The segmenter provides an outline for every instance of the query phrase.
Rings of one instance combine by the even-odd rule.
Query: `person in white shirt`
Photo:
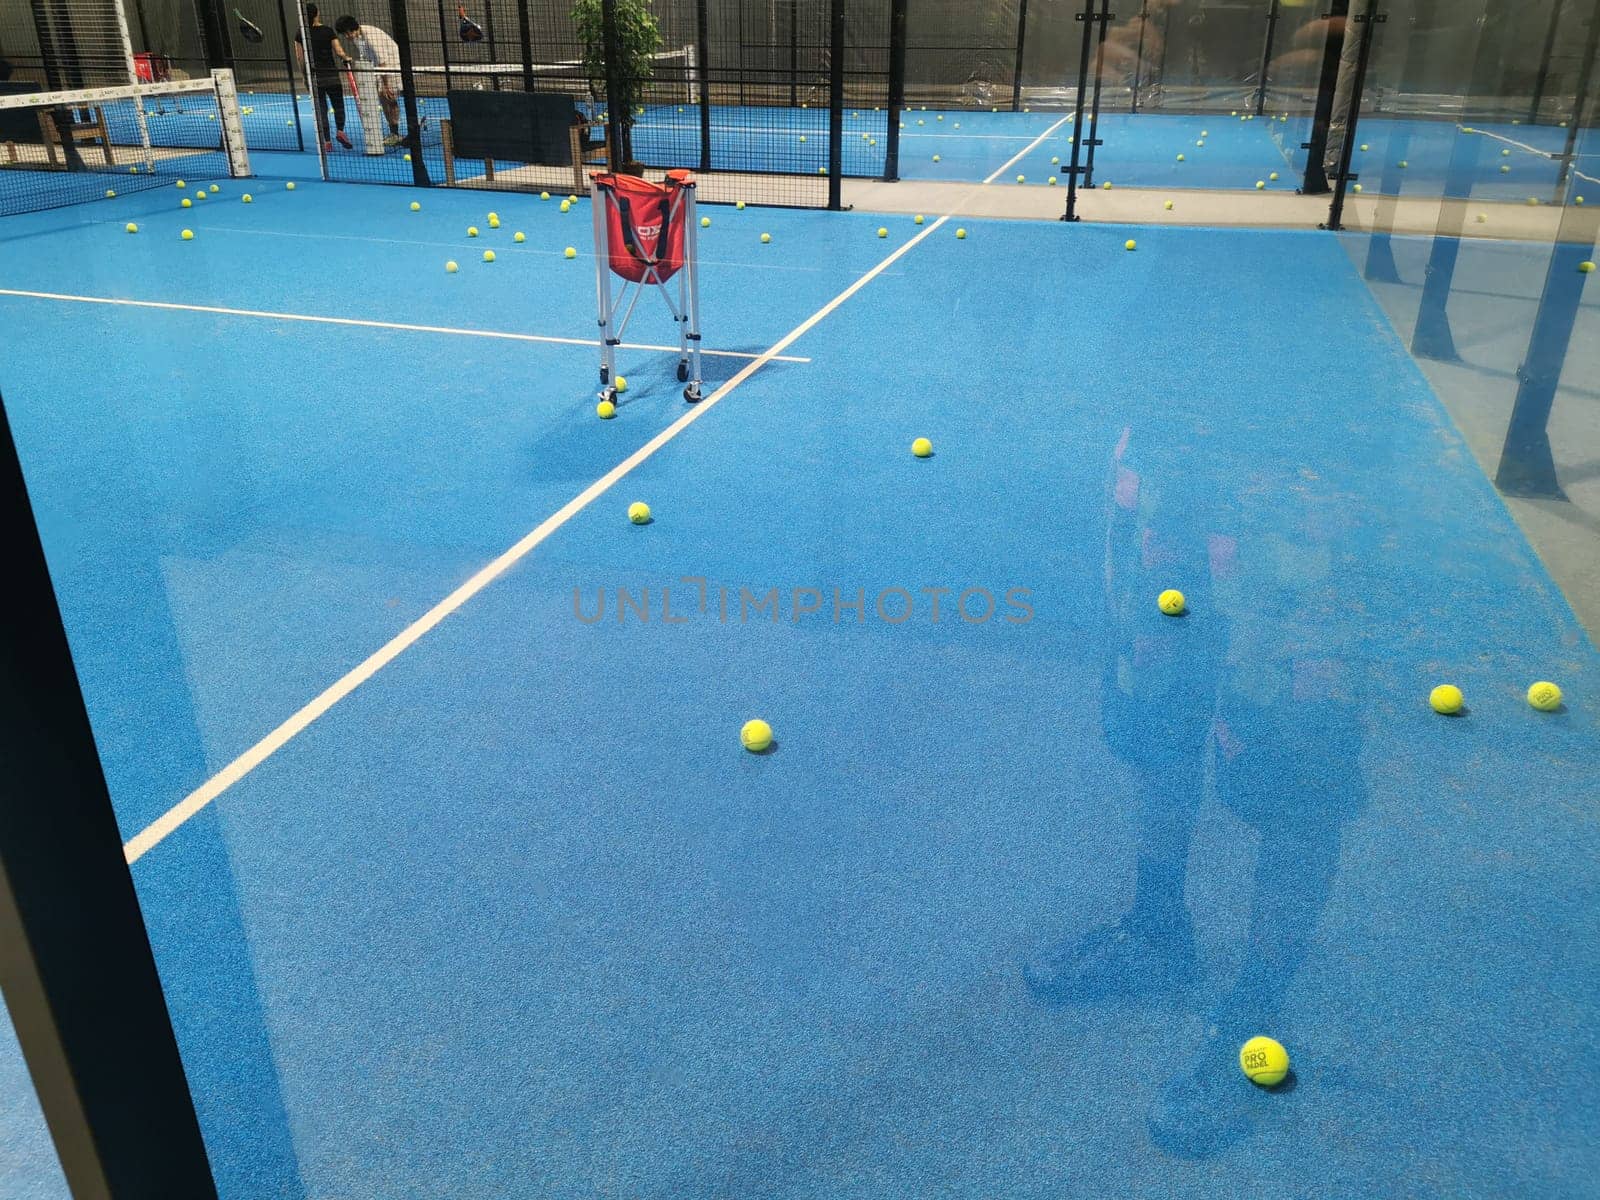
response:
[[[385,146],[395,146],[401,142],[399,96],[401,89],[400,60],[398,45],[388,33],[375,26],[362,24],[352,16],[346,15],[339,18],[335,26],[337,32],[350,40],[357,57],[370,69],[377,72],[378,97],[390,132],[384,139]]]

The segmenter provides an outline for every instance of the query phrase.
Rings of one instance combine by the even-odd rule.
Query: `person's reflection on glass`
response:
[[[1195,1047],[1176,1041],[1149,1115],[1150,1137],[1167,1152],[1198,1158],[1216,1153],[1247,1131],[1255,1093],[1237,1072],[1237,1048],[1247,1037],[1264,1032],[1295,1042],[1284,1020],[1290,985],[1308,952],[1337,868],[1342,824],[1364,803],[1357,681],[1346,659],[1359,627],[1340,605],[1339,524],[1300,478],[1211,463],[1188,470],[1189,487],[1140,471],[1126,432],[1115,450],[1107,510],[1106,611],[1101,721],[1106,745],[1134,777],[1134,881],[1131,908],[1113,923],[1073,933],[1036,953],[1023,967],[1024,980],[1036,999],[1061,1006],[1130,1000],[1176,1003],[1202,1017],[1202,1037]],[[1186,897],[1196,818],[1209,795],[1232,816],[1235,833],[1226,861],[1199,865],[1206,877],[1238,878],[1250,900],[1242,943],[1204,963]],[[1154,603],[1161,589],[1176,586],[1186,592],[1190,616],[1164,617]]]

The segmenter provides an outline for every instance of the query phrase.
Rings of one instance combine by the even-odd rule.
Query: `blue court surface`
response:
[[[251,181],[188,213],[167,190],[0,223],[5,395],[215,1170],[225,1197],[1582,1197],[1600,1174],[1600,943],[1595,940],[1600,660],[1335,237],[1306,233],[1140,228],[717,208],[701,241],[709,400],[686,407],[671,351],[625,348],[619,417],[596,419],[595,285],[588,200],[567,215],[533,197]],[[1294,1074],[1270,1092],[1241,1077],[1238,1046],[1260,1032],[1288,1046]],[[630,338],[670,345],[672,324],[649,296]],[[1566,706],[1543,715],[1522,698],[1532,680],[1558,680]],[[1444,681],[1466,692],[1465,716],[1439,717],[1426,699]],[[772,722],[775,748],[748,754],[738,731],[752,717]],[[1157,610],[1163,588],[1185,591],[1187,616]]]

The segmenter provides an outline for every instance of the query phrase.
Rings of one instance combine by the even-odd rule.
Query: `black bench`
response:
[[[589,124],[571,96],[551,93],[466,90],[448,92],[450,115],[441,128],[447,185],[456,185],[456,158],[483,160],[485,180],[494,181],[496,161],[573,169],[573,192],[585,192],[584,166],[609,160],[606,140],[591,141]]]

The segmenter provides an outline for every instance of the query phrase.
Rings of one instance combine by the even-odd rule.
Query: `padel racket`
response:
[[[238,31],[245,41],[254,44],[261,44],[264,39],[263,31],[255,24],[243,16],[236,8],[235,13],[238,23]]]
[[[460,41],[468,43],[475,43],[481,41],[484,36],[482,28],[468,17],[464,4],[458,6],[458,15],[460,20],[459,31]]]

